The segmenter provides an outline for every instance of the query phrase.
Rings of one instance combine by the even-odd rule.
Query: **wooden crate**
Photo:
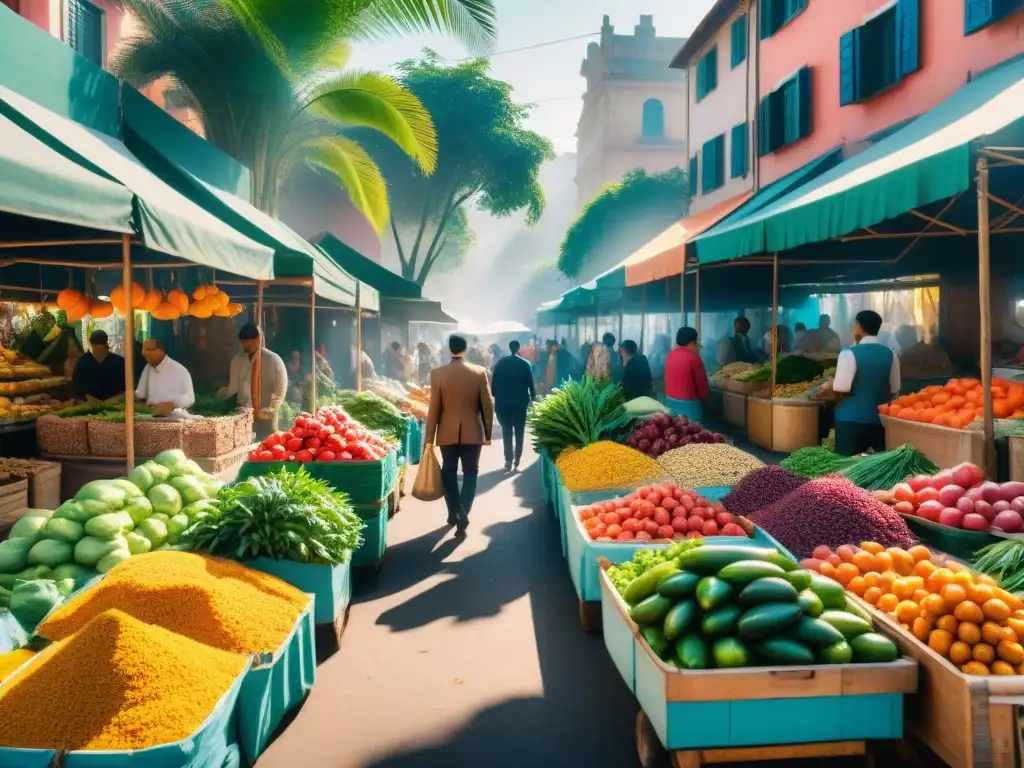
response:
[[[906,699],[906,719],[908,730],[952,768],[983,766],[994,768],[1016,768],[1018,758],[1019,708],[1024,702],[1024,676],[972,676],[964,674],[950,662],[910,635],[892,618],[857,598],[860,604],[901,648],[902,653],[918,662],[920,670],[920,685],[917,693]]]
[[[747,406],[747,430],[750,441],[765,450],[789,453],[802,448],[820,444],[820,405],[811,401],[789,402],[782,400],[750,397]]]
[[[722,415],[725,422],[730,425],[742,430],[747,429],[747,395],[738,393],[731,391],[724,391],[722,394]]]
[[[1010,436],[1007,438],[1008,448],[1009,480],[1014,481],[1019,481],[1024,480],[1024,436]]]
[[[693,751],[741,749],[831,743],[839,754],[847,754],[853,742],[862,752],[866,740],[899,739],[903,733],[903,695],[918,690],[918,661],[905,657],[889,664],[816,665],[805,667],[756,667],[735,669],[681,670],[667,664],[655,655],[628,616],[628,609],[614,589],[606,573],[601,572],[602,616],[606,644],[615,664],[633,690],[662,747],[692,756]],[[676,764],[693,764],[688,759]]]
[[[28,483],[25,478],[5,474],[0,480],[0,524],[12,524],[23,516],[28,507]]]
[[[970,462],[980,466],[984,463],[984,437],[982,432],[973,430],[962,430],[936,425],[911,422],[882,415],[880,417],[886,432],[886,449],[891,450],[897,448],[904,444],[909,444],[941,468],[950,468],[964,462]]]
[[[61,504],[60,476],[61,468],[59,463],[34,459],[0,458],[0,472],[24,478],[28,481],[28,506],[37,509],[55,509]]]

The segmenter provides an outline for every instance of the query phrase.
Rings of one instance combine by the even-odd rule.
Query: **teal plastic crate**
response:
[[[238,741],[243,758],[250,766],[262,754],[289,711],[300,705],[312,689],[316,675],[316,654],[314,632],[313,603],[301,614],[287,639],[271,658],[258,658],[244,677],[238,699],[237,714]]]
[[[294,472],[302,466],[312,477],[326,481],[334,488],[347,494],[354,504],[358,504],[385,500],[397,481],[398,463],[398,451],[393,450],[378,461],[348,461],[299,463],[295,462],[257,462],[247,461],[240,467],[237,477],[238,482],[250,477],[274,473],[284,468]]]
[[[366,524],[362,532],[363,540],[360,546],[353,552],[351,562],[352,568],[359,568],[377,565],[383,557],[387,546],[387,524],[388,520],[387,501],[374,505],[354,505],[355,511],[362,517]]]
[[[0,766],[7,768],[48,768],[58,764],[64,768],[179,768],[233,768],[238,765],[238,725],[236,721],[241,692],[252,669],[247,667],[194,734],[178,742],[135,751],[76,751],[67,753],[58,760],[56,750],[23,749],[0,747]]]
[[[352,589],[351,572],[351,562],[336,565],[312,563],[305,563],[261,557],[245,562],[248,567],[273,575],[290,584],[303,592],[314,596],[314,623],[319,624],[332,624],[347,608],[351,600]]]
[[[423,425],[421,421],[411,418],[407,435],[409,442],[409,450],[408,455],[409,463],[414,465],[419,464],[422,459],[423,447]]]

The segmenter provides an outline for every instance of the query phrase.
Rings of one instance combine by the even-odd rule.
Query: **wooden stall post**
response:
[[[684,262],[680,277],[680,292],[681,290],[680,304],[681,320],[680,327],[686,327],[686,313],[685,290],[686,285],[685,276],[685,257]]]
[[[701,271],[698,265],[695,275],[695,327],[699,340],[702,339],[701,332],[701,314],[700,291],[700,279]]]
[[[259,347],[254,362],[252,375],[256,379],[253,387],[254,401],[251,405],[254,412],[254,420],[258,415],[261,407],[262,397],[262,349],[265,345],[265,329],[262,321],[263,303],[263,281],[257,281],[257,298],[254,315],[254,323],[260,331]]]
[[[983,156],[977,160],[978,230],[980,328],[980,370],[983,393],[983,403],[985,456],[984,469],[987,477],[994,479],[996,471],[993,402],[991,389],[992,369],[991,329],[990,258],[989,185],[989,171],[987,158]]]
[[[640,344],[640,348],[639,350],[641,354],[646,354],[645,343],[646,319],[646,284],[642,285],[641,300],[641,323]]]
[[[310,304],[310,329],[312,370],[313,374],[311,384],[311,413],[315,416],[317,412],[317,373],[318,367],[316,358],[317,352],[315,341],[316,337],[315,331],[316,325],[316,309],[315,276],[311,281],[310,285],[311,289]]]
[[[620,291],[619,306],[618,335],[617,333],[618,344],[621,344],[623,334],[624,312],[624,294]]]
[[[773,278],[772,309],[772,347],[770,352],[772,363],[771,377],[770,398],[774,398],[776,389],[776,384],[778,357],[779,352],[778,343],[778,319],[779,289],[779,262],[777,251],[773,256]]]
[[[135,463],[134,428],[134,311],[132,304],[131,235],[126,233],[122,237],[122,263],[124,294],[124,327],[125,391],[126,471],[131,472]]]
[[[357,392],[363,391],[362,368],[362,329],[361,306],[361,295],[360,284],[357,280],[355,288],[355,329],[356,337],[355,342],[356,346],[355,355],[355,360]]]

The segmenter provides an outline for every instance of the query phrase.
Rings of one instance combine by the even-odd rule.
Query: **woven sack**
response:
[[[94,420],[87,420],[88,426],[88,442],[91,455],[101,457],[124,457],[127,453],[126,427],[124,422],[110,422]]]
[[[194,458],[200,457],[209,458],[220,456],[229,453],[235,449],[235,433],[237,422],[235,415],[216,417],[183,421],[183,449],[187,456]]]
[[[168,421],[155,419],[136,422],[134,432],[136,457],[153,457],[163,451],[183,448],[183,421],[175,420]]]
[[[52,415],[45,415],[36,420],[37,446],[41,454],[60,456],[84,456],[90,453],[88,437],[88,420],[81,418],[63,418]]]

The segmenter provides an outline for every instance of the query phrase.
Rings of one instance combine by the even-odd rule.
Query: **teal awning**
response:
[[[122,144],[115,139],[60,116],[0,85],[0,113],[40,141],[86,169],[118,182],[135,194],[135,226],[147,248],[192,262],[254,279],[273,278],[273,251],[243,235],[169,186],[147,168]]]
[[[313,242],[347,272],[364,284],[374,289],[382,296],[411,299],[423,299],[422,290],[420,285],[393,272],[362,255],[330,233],[324,233],[314,238]]]
[[[405,322],[449,324],[457,324],[458,320],[445,312],[440,302],[423,299],[402,298],[385,295],[381,295],[381,312],[386,316],[394,316],[399,317]]]
[[[112,233],[132,233],[132,192],[119,184],[82,167],[55,151],[4,117],[0,116],[0,212]]]
[[[839,237],[966,191],[972,184],[972,143],[985,135],[995,133],[1024,117],[1024,56],[980,74],[950,98],[896,132],[751,215],[733,217],[694,241],[700,263],[730,260],[753,254],[778,252]]]

